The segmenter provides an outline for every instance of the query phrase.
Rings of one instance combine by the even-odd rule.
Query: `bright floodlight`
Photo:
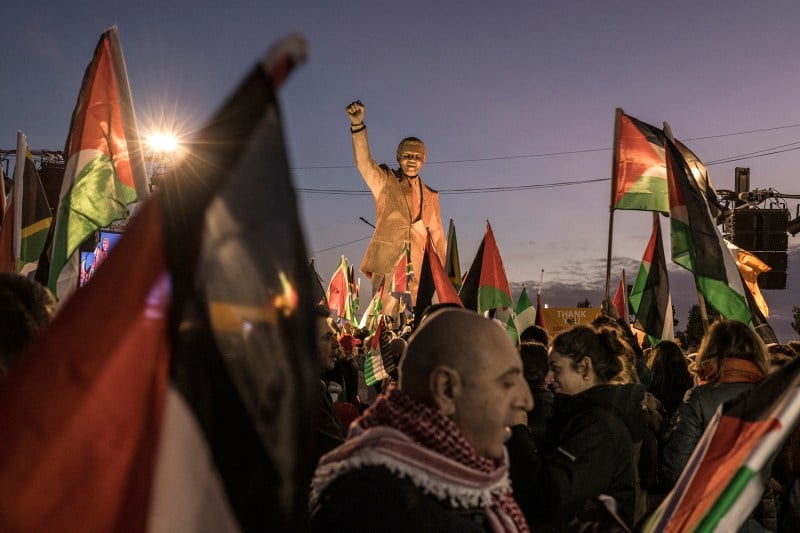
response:
[[[173,152],[177,149],[178,143],[176,138],[174,135],[163,133],[149,135],[148,144],[153,151],[160,152]]]

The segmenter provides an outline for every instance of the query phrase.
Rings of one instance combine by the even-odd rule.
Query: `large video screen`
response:
[[[123,234],[109,231],[100,231],[97,240],[97,244],[93,252],[81,252],[79,272],[79,286],[83,287],[100,267],[118,241],[122,238]]]

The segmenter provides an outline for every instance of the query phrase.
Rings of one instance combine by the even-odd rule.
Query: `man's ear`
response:
[[[432,370],[429,377],[429,390],[434,404],[444,415],[449,417],[455,414],[456,410],[455,400],[460,396],[462,389],[462,384],[460,375],[453,368],[443,365],[439,365]]]

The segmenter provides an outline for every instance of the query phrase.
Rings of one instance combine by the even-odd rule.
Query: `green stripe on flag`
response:
[[[513,303],[510,297],[502,290],[500,288],[488,286],[480,286],[478,292],[478,307],[477,311],[480,313],[500,307],[513,307]]]
[[[668,212],[669,208],[667,201],[667,184],[665,176],[641,176],[626,192],[624,196],[616,203],[615,209],[640,210]]]
[[[735,291],[726,283],[721,281],[697,276],[696,281],[703,295],[710,305],[725,318],[741,321],[747,324],[751,322],[751,312],[745,296]]]
[[[739,500],[739,498],[757,474],[756,472],[746,466],[742,466],[736,473],[727,486],[694,530],[697,532],[713,532],[724,517]]]
[[[55,292],[58,278],[63,267],[78,247],[97,229],[110,225],[113,221],[126,218],[129,213],[127,205],[136,201],[137,197],[134,189],[124,184],[119,180],[113,163],[109,156],[99,152],[83,168],[77,176],[70,191],[61,201],[55,230],[51,269],[48,286]]]
[[[387,376],[383,368],[382,361],[382,357],[380,353],[376,355],[371,355],[366,358],[365,363],[364,375],[366,384],[370,386],[376,384]]]

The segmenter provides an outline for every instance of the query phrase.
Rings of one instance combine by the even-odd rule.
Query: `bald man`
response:
[[[445,243],[440,211],[438,193],[423,183],[419,175],[426,159],[425,143],[415,137],[408,137],[402,140],[398,146],[396,156],[399,167],[395,170],[375,162],[371,157],[366,128],[364,123],[365,107],[359,100],[348,105],[346,109],[350,122],[355,164],[375,199],[376,221],[375,230],[359,269],[372,281],[373,295],[377,293],[384,278],[393,268],[401,253],[405,240],[410,243],[411,261],[417,277],[421,270],[428,229],[430,230],[435,250],[444,265]],[[416,302],[417,284],[415,280],[410,287],[412,301]]]
[[[311,501],[313,530],[400,531],[527,531],[526,521],[513,498],[507,472],[507,458],[504,445],[517,414],[532,409],[531,393],[523,377],[521,360],[508,335],[492,321],[464,309],[444,309],[429,316],[412,336],[401,361],[398,386],[387,391],[352,425],[347,442],[321,458],[312,483]]]

